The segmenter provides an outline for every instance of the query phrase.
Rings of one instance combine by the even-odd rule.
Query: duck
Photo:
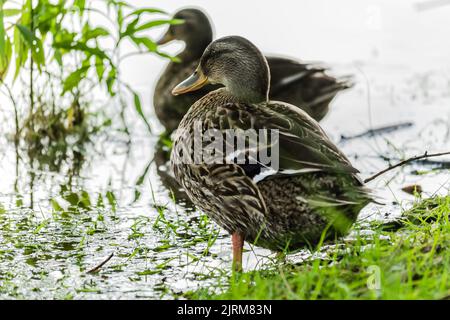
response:
[[[207,15],[201,10],[194,8],[185,8],[175,13],[173,18],[183,20],[184,24],[171,24],[167,31],[156,44],[163,45],[178,40],[185,42],[185,48],[177,57],[177,61],[170,61],[156,84],[153,96],[153,102],[156,116],[169,134],[175,130],[184,115],[192,104],[209,92],[218,88],[211,85],[205,86],[199,90],[180,96],[173,96],[170,92],[173,87],[190,74],[198,64],[203,52],[213,39],[213,27]],[[284,57],[268,56],[267,60],[271,71],[271,85],[270,98],[277,100],[284,101],[303,108],[311,116],[319,122],[328,112],[330,103],[338,93],[353,86],[349,77],[335,78],[327,74],[326,68],[316,64],[310,64]]]
[[[227,36],[214,41],[206,48],[193,74],[174,88],[171,93],[178,96],[198,90],[209,84],[219,84],[224,86],[207,94],[193,104],[181,121],[174,137],[170,163],[175,178],[184,189],[192,203],[231,235],[233,252],[233,270],[242,270],[242,255],[244,242],[279,252],[291,252],[305,248],[313,248],[323,241],[333,240],[346,235],[362,210],[371,201],[371,192],[364,185],[358,175],[358,171],[330,139],[318,123],[303,109],[285,102],[269,100],[270,84],[270,70],[267,60],[257,47],[248,40],[239,36]],[[220,143],[216,145],[211,141],[216,139],[224,145],[237,144],[226,139],[229,132],[244,133],[249,132],[275,133],[268,139],[258,138],[258,144],[246,143],[240,147],[220,150]],[[195,152],[211,149],[212,143],[217,147],[212,161],[207,155]],[[259,156],[260,152],[274,155],[270,163]],[[213,140],[204,137],[214,136]]]

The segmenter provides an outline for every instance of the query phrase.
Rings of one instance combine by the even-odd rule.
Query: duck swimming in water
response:
[[[204,52],[193,74],[173,89],[172,93],[177,96],[198,90],[208,84],[219,84],[225,87],[210,92],[193,104],[182,120],[175,134],[171,162],[175,177],[182,186],[194,204],[232,235],[234,267],[239,270],[242,264],[242,248],[245,241],[276,251],[295,250],[316,244],[322,239],[328,240],[345,235],[356,219],[361,209],[371,201],[371,197],[358,176],[358,170],[354,168],[345,155],[331,142],[318,123],[303,110],[288,103],[269,100],[270,72],[266,59],[252,43],[238,35],[219,39],[211,43]],[[267,131],[276,132],[278,137],[270,141],[259,138],[257,146],[248,142],[230,154],[217,154],[222,161],[206,161],[204,157],[195,161],[188,161],[196,157],[192,143],[198,130],[204,133],[213,131],[221,133],[215,139],[229,132]],[[278,166],[269,166],[258,157],[257,161],[249,156],[254,151],[260,152],[270,150]],[[212,142],[203,138],[198,146],[203,150],[209,150]],[[237,161],[239,154],[244,156],[244,161]]]
[[[170,62],[161,76],[156,86],[153,99],[156,115],[169,134],[175,130],[182,118],[186,113],[191,105],[207,93],[218,88],[210,85],[205,86],[194,92],[189,92],[182,96],[173,96],[170,92],[174,86],[187,77],[196,68],[205,49],[213,41],[213,32],[210,20],[203,12],[197,9],[182,9],[174,15],[174,19],[184,19],[184,24],[171,25],[165,34],[157,44],[161,45],[178,39],[185,43],[185,49],[177,56],[182,62]],[[266,57],[271,71],[270,99],[284,101],[302,108],[311,116],[319,122],[328,112],[329,104],[339,92],[352,86],[347,79],[337,79],[326,74],[325,69],[316,65],[308,64],[280,57]]]

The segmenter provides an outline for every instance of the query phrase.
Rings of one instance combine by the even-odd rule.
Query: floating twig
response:
[[[391,125],[381,127],[373,129],[371,129],[359,134],[351,136],[346,136],[342,135],[341,137],[341,141],[344,141],[363,137],[367,136],[370,137],[399,130],[411,127],[414,124],[411,122],[406,122],[402,123]]]
[[[428,152],[426,152],[422,155],[409,158],[387,168],[364,180],[364,183],[367,183],[373,180],[387,172],[392,170],[396,168],[415,161],[428,158],[442,156],[446,155],[450,155],[450,152],[437,153],[433,154],[428,154]]]
[[[95,267],[88,271],[86,272],[89,274],[96,273],[114,256],[114,253],[111,253],[105,260]]]

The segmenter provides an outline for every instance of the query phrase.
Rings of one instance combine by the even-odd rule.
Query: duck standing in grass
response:
[[[181,95],[198,90],[209,83],[220,84],[225,87],[211,92],[193,104],[182,120],[174,138],[171,165],[177,181],[182,185],[192,202],[232,235],[234,267],[239,270],[242,264],[242,251],[244,240],[275,251],[294,250],[317,244],[322,240],[329,240],[346,234],[363,207],[371,201],[369,193],[357,175],[357,171],[342,152],[332,143],[316,121],[300,108],[284,102],[269,101],[270,72],[266,59],[252,43],[242,37],[230,36],[215,41],[208,46],[193,74],[173,89],[173,95]],[[275,150],[275,141],[264,143],[258,140],[257,151],[265,149],[277,152],[278,169],[274,170],[259,161],[251,161],[249,154],[253,151],[249,142],[232,154],[225,154],[226,161],[187,161],[196,157],[192,142],[197,131],[208,132],[214,130],[222,133],[232,130],[236,132],[270,130],[278,133]],[[207,150],[212,144],[205,139],[200,141],[202,150]],[[236,154],[245,154],[244,163],[236,161]]]
[[[182,96],[173,97],[170,93],[171,89],[190,74],[198,64],[203,52],[213,39],[213,32],[211,24],[207,16],[201,11],[197,9],[184,9],[174,14],[174,19],[182,19],[185,23],[172,25],[158,43],[161,45],[178,39],[185,43],[185,48],[178,56],[180,62],[170,62],[157,83],[153,99],[155,111],[158,118],[165,127],[168,133],[174,131],[192,104],[209,92],[218,88],[208,85],[195,92],[190,92]],[[308,114],[318,121],[327,114],[329,105],[337,93],[352,86],[347,79],[337,79],[326,74],[325,68],[278,57],[266,57],[271,71],[271,90],[269,94],[271,99],[284,101],[303,108]]]

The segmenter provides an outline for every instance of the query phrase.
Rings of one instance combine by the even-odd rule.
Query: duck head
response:
[[[225,86],[226,90],[240,101],[252,103],[268,102],[268,95],[270,83],[270,72],[266,59],[256,46],[246,39],[238,36],[229,36],[217,40],[213,42],[207,47],[200,60],[199,65],[193,74],[174,88],[171,94],[178,95],[194,91],[199,89],[208,83],[215,84],[221,84]]]
[[[180,24],[175,24],[171,25],[161,39],[156,44],[162,45],[177,40],[183,41],[186,46],[183,54],[192,56],[194,58],[199,58],[207,46],[212,42],[213,36],[213,30],[210,21],[205,13],[198,9],[190,8],[179,10],[172,18],[185,21]]]

